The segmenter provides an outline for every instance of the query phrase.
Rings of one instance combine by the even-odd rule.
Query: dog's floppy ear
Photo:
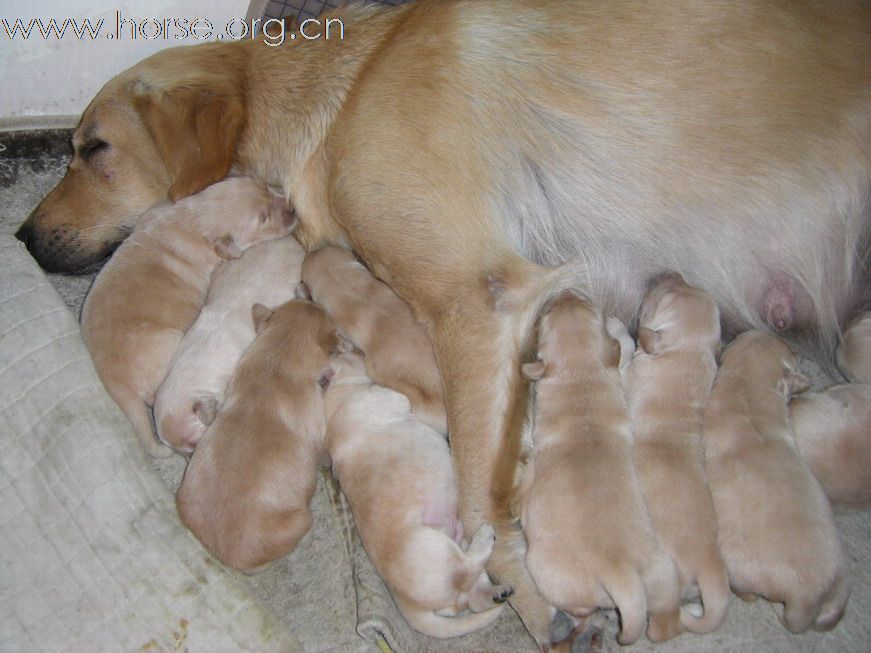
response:
[[[788,398],[794,395],[804,392],[810,388],[810,383],[807,377],[803,374],[797,371],[789,370],[784,378],[779,382],[781,392]]]
[[[521,373],[527,380],[534,381],[540,380],[544,375],[546,369],[546,365],[543,361],[539,361],[524,363],[521,367]]]
[[[215,253],[220,257],[227,260],[237,259],[242,256],[242,252],[232,235],[228,234],[215,240],[214,245]]]
[[[252,317],[255,329],[255,333],[259,334],[265,324],[274,313],[264,305],[256,302],[252,307]]]
[[[638,331],[638,344],[645,353],[652,355],[656,353],[660,338],[660,334],[656,331],[647,327],[640,327]]]
[[[228,176],[233,161],[237,141],[245,122],[245,105],[239,96],[213,93],[207,90],[185,87],[163,91],[153,90],[137,96],[133,103],[151,136],[173,180],[168,195],[173,202],[196,193]]]
[[[210,426],[215,419],[217,414],[217,409],[218,403],[216,397],[209,395],[197,399],[193,405],[193,411],[199,419],[206,427]]]

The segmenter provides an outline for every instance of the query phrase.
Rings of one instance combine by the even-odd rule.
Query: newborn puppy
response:
[[[447,434],[447,422],[441,379],[430,340],[423,326],[417,322],[409,306],[385,284],[378,280],[347,250],[337,247],[326,247],[307,256],[302,266],[302,279],[313,300],[326,308],[338,326],[365,354],[366,371],[373,382],[404,394],[410,401],[414,414],[425,423],[443,434]]]
[[[240,259],[221,263],[212,275],[205,305],[194,323],[184,335],[170,364],[170,371],[157,393],[154,405],[154,417],[160,439],[186,455],[193,451],[206,427],[203,413],[212,398],[221,402],[234,368],[245,348],[254,340],[255,332],[251,317],[251,308],[256,302],[274,307],[292,299],[299,281],[304,251],[293,237],[289,236],[260,244],[248,250]]]
[[[153,456],[168,456],[172,451],[156,439],[148,407],[153,405],[155,392],[167,373],[170,361],[185,331],[196,318],[205,300],[211,273],[222,259],[238,258],[246,248],[261,241],[286,235],[293,227],[294,219],[284,200],[271,195],[263,184],[247,178],[229,178],[174,204],[167,202],[156,205],[140,218],[133,233],[124,241],[98,275],[84,302],[81,318],[82,335],[102,383],[130,420],[143,444]]]
[[[366,374],[363,357],[356,351],[334,358],[336,374],[327,395],[327,444],[334,472],[350,504],[364,548],[391,591],[398,608],[416,630],[434,637],[452,637],[468,633],[492,623],[501,613],[501,604],[511,592],[505,587],[492,585],[485,568],[496,537],[491,526],[482,526],[464,551],[462,525],[458,517],[458,491],[450,453],[444,437],[415,417],[406,397],[395,391],[372,384]]]
[[[871,384],[845,384],[831,387],[822,392],[805,395],[792,400],[789,407],[794,437],[801,455],[819,481],[833,507],[843,509],[866,509],[871,507]]]
[[[740,335],[723,353],[721,364],[705,414],[704,437],[707,470],[718,524],[718,539],[734,591],[745,597],[759,595],[774,603],[781,622],[794,634],[812,627],[820,631],[833,628],[842,617],[848,596],[845,574],[845,561],[830,506],[822,489],[798,453],[790,433],[787,404],[790,394],[807,388],[807,380],[796,371],[797,360],[784,341],[768,333],[753,331]]]
[[[680,616],[677,576],[673,563],[656,542],[633,465],[631,424],[618,373],[619,345],[609,337],[599,314],[589,303],[568,291],[553,300],[539,321],[538,362],[524,364],[522,373],[534,382],[533,451],[521,485],[521,521],[528,541],[527,567],[542,595],[553,605],[576,617],[586,616],[598,608],[618,608],[622,623],[618,640],[625,645],[634,642],[644,633],[650,611],[651,637],[661,638],[673,635]]]
[[[661,277],[651,286],[642,305],[638,335],[639,347],[628,369],[626,385],[635,440],[634,455],[635,465],[649,514],[659,541],[676,565],[683,599],[702,599],[705,617],[697,618],[686,607],[681,610],[681,626],[699,634],[710,632],[721,626],[730,596],[728,573],[718,548],[716,518],[707,479],[702,443],[703,411],[716,375],[720,340],[719,310],[713,300],[705,293],[688,285],[677,273]]]
[[[292,551],[313,522],[308,506],[315,489],[317,466],[324,447],[325,419],[323,393],[334,373],[329,363],[330,356],[346,347],[324,310],[310,302],[294,300],[272,311],[257,303],[252,310],[257,337],[242,356],[228,386],[224,402],[190,459],[176,498],[180,518],[209,551],[226,566],[252,572]],[[212,399],[212,407],[203,411],[207,417],[216,410]]]
[[[866,311],[852,320],[845,332],[838,349],[836,358],[839,369],[849,381],[857,383],[871,383],[871,311]]]

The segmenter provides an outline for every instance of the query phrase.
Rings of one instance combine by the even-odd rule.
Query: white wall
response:
[[[35,117],[60,116],[48,122],[67,124],[84,109],[90,99],[109,78],[161,48],[203,42],[191,36],[185,39],[173,38],[184,34],[171,23],[167,23],[171,38],[132,38],[129,24],[125,25],[121,39],[115,38],[117,15],[140,22],[145,19],[155,19],[162,23],[167,19],[207,19],[222,33],[229,20],[240,19],[233,26],[239,29],[248,9],[248,0],[138,0],[134,3],[127,0],[1,0],[0,19],[5,19],[10,29],[16,19],[21,19],[25,25],[33,19],[42,19],[44,24],[52,17],[60,24],[67,18],[81,21],[88,17],[93,25],[103,18],[102,31],[96,39],[76,38],[70,25],[63,39],[41,37],[35,26],[28,38],[9,38],[6,27],[0,21],[0,128],[41,121]],[[155,23],[147,23],[148,37],[156,33]],[[200,20],[199,27],[204,28],[206,24]]]

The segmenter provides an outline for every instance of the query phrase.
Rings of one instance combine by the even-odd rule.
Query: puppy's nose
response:
[[[30,242],[32,242],[32,228],[26,223],[21,225],[19,229],[14,234],[17,239],[29,247]]]

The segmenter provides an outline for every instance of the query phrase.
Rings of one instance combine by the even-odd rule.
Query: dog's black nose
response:
[[[26,224],[22,224],[22,225],[14,234],[17,239],[27,245],[31,242],[32,238],[32,231],[31,227]]]

